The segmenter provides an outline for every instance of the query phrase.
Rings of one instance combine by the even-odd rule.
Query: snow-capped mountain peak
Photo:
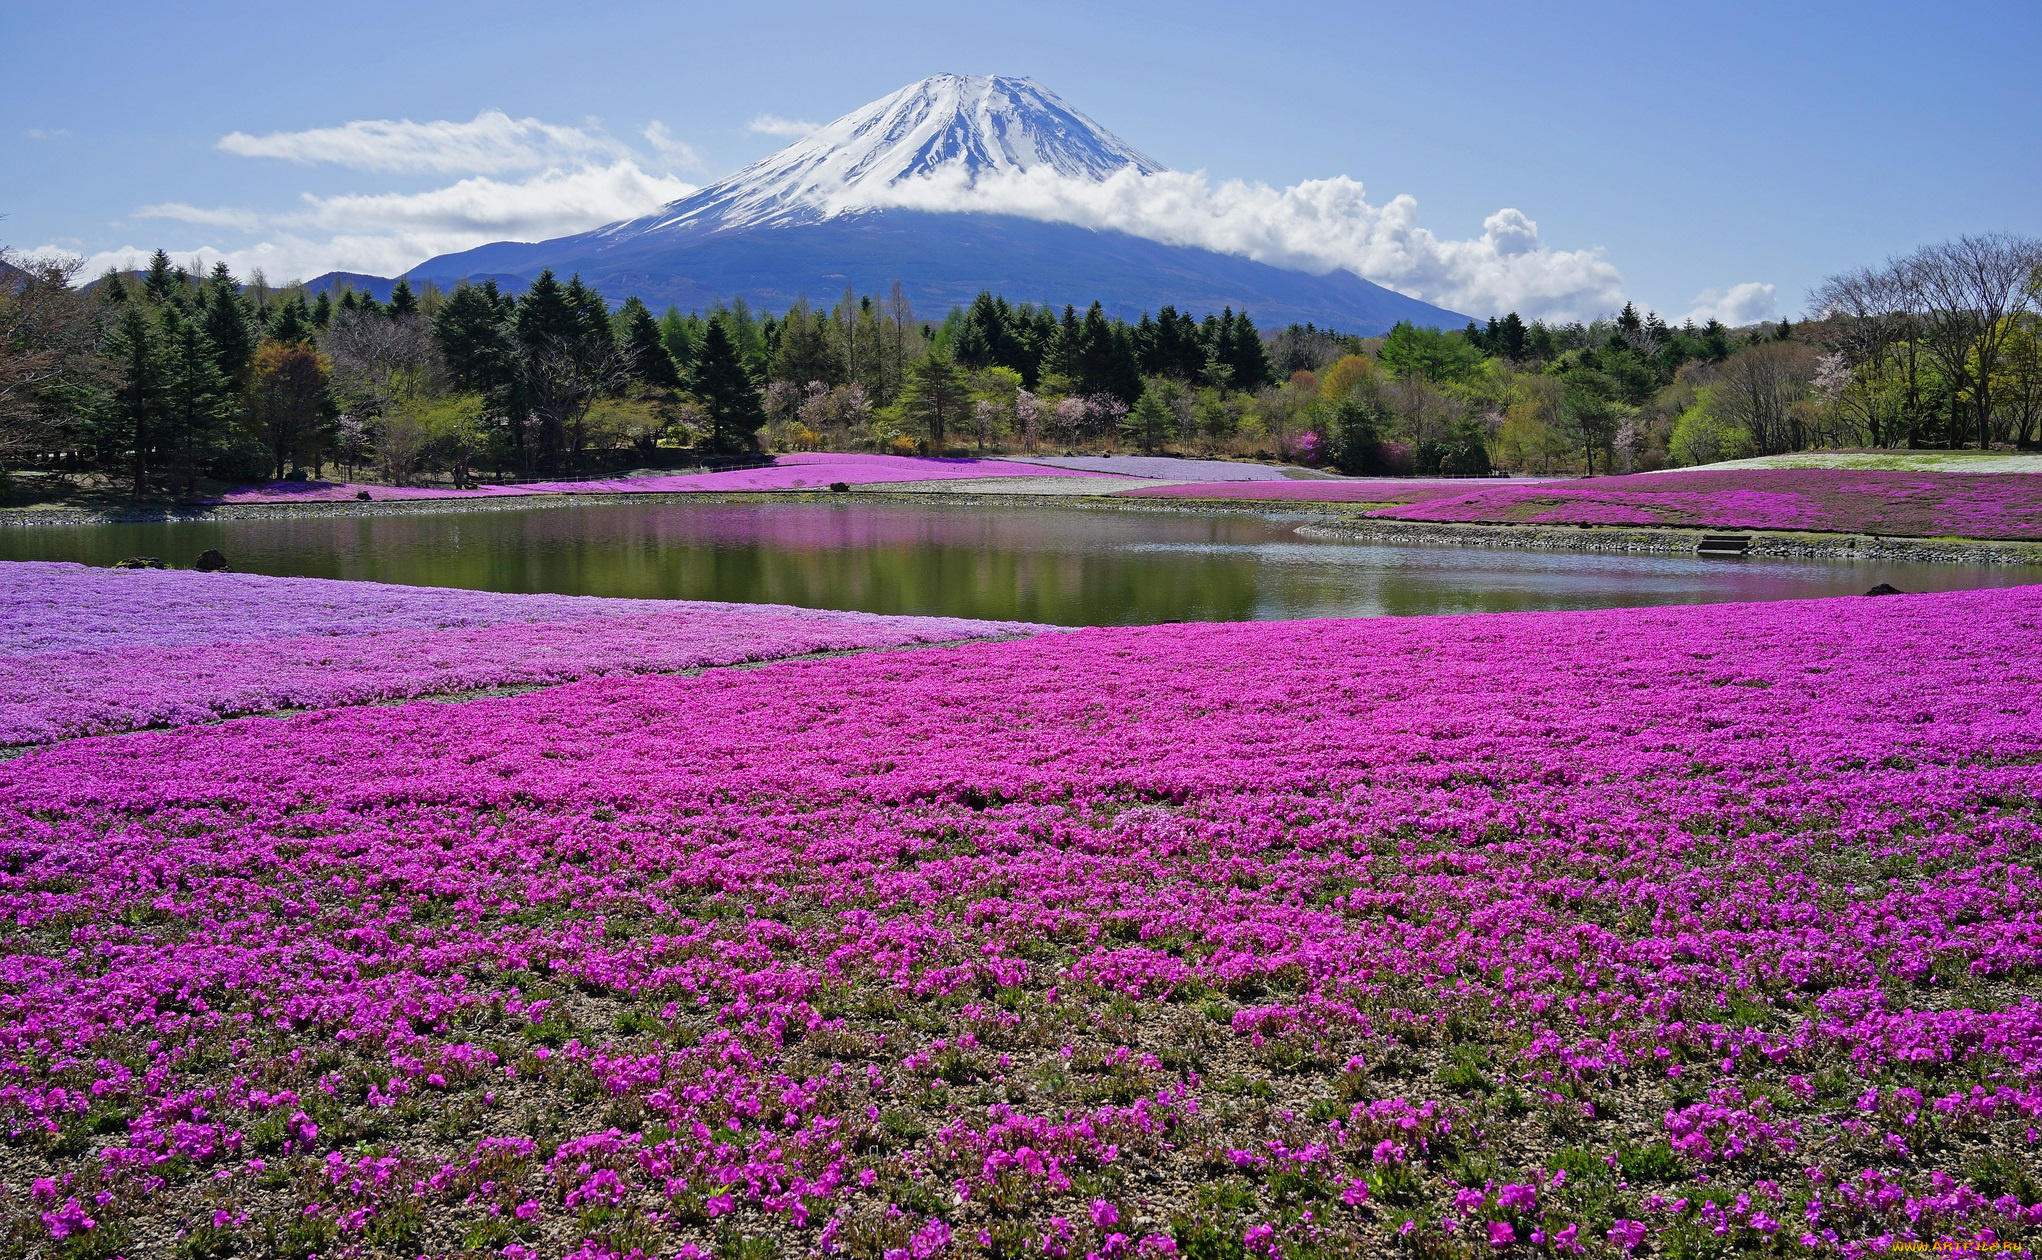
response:
[[[971,184],[984,177],[1047,169],[1067,178],[1102,180],[1124,169],[1151,175],[1166,168],[1112,134],[1031,78],[940,74],[914,83],[840,118],[807,137],[652,215],[606,230],[619,238],[665,230],[721,230],[811,222],[887,202],[884,191],[911,179],[949,178]]]

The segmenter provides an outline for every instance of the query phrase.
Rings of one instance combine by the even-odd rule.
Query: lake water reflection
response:
[[[563,502],[489,510],[285,519],[0,528],[0,559],[72,560],[99,565],[142,553],[185,567],[203,549],[217,547],[242,571],[507,591],[783,603],[828,608],[1028,620],[1072,625],[1558,609],[1856,595],[1882,580],[1909,592],[2042,582],[2042,569],[1509,551],[1313,540],[1294,533],[1304,518],[1005,505],[821,503]]]

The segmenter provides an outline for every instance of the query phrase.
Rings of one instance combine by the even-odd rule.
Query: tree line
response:
[[[1830,429],[1815,438],[1877,446],[2033,446],[2042,416],[2042,239],[1999,233],[1959,238],[1825,279],[1810,301],[1822,318],[1812,385],[1827,413]]]
[[[635,297],[614,306],[590,285],[544,273],[519,295],[488,282],[441,291],[400,281],[386,302],[344,287],[321,293],[180,267],[160,251],[143,272],[78,284],[75,262],[0,259],[0,469],[96,476],[136,493],[194,494],[203,483],[339,476],[396,482],[596,471],[748,450],[859,449],[904,453],[1124,450],[1315,461],[1352,473],[1622,472],[1821,447],[2033,445],[2042,427],[2041,245],[2024,237],[1968,237],[1824,281],[1803,324],[1671,324],[1632,305],[1598,321],[1551,323],[1508,314],[1451,331],[1404,324],[1370,339],[1304,324],[1264,334],[1244,311],[1194,317],[1168,306],[1126,322],[1102,308],[1013,303],[991,292],[934,320],[918,317],[899,283],[883,296],[846,292],[826,309],[802,300],[777,317],[736,300],[703,312],[655,314]]]
[[[77,284],[76,264],[47,258],[0,264],[0,464],[7,469],[102,475],[138,493],[192,494],[201,482],[375,475],[402,485],[438,473],[461,485],[487,474],[557,474],[690,454],[829,444],[918,453],[1055,440],[1079,444],[1120,441],[1133,414],[1149,447],[1171,438],[1139,404],[1146,393],[1245,398],[1272,380],[1264,340],[1248,316],[1230,311],[1198,321],[1169,307],[1134,324],[1106,317],[1100,304],[1057,311],[989,295],[937,322],[918,319],[898,283],[883,298],[848,293],[827,312],[800,301],[782,316],[754,312],[741,298],[706,312],[654,314],[635,296],[615,307],[582,280],[543,273],[520,295],[486,282],[444,292],[399,281],[387,302],[344,286],[317,293],[238,280],[223,263],[200,275],[158,252],[143,272]]]
[[[1629,472],[1815,449],[2034,447],[2042,437],[2042,240],[2002,233],[1958,238],[1825,280],[1809,298],[1810,318],[1731,329],[1713,321],[1675,326],[1630,304],[1608,320],[1551,325],[1507,315],[1449,333],[1406,325],[1319,370],[1304,360],[1332,353],[1325,343],[1295,364],[1276,352],[1277,370],[1303,369],[1288,388],[1304,393],[1297,423],[1323,444],[1323,457],[1349,472],[1480,472],[1492,466],[1527,472]]]

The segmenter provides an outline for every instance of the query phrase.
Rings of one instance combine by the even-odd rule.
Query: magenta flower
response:
[[[67,1199],[57,1211],[41,1213],[41,1218],[52,1240],[59,1241],[96,1228],[97,1221],[86,1213],[74,1196]]]
[[[1623,1251],[1628,1252],[1636,1250],[1644,1241],[1647,1235],[1647,1228],[1643,1222],[1619,1218],[1607,1233],[1608,1238]]]

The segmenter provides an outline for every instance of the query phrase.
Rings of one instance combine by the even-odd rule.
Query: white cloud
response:
[[[369,171],[492,174],[629,158],[629,148],[600,131],[545,123],[533,118],[513,119],[500,110],[489,110],[468,121],[357,120],[338,126],[256,136],[237,131],[220,139],[217,148],[242,156],[276,158],[305,165],[331,164]]]
[[[636,217],[696,190],[601,132],[512,118],[490,110],[470,122],[351,122],[340,126],[257,137],[238,132],[224,138],[218,147],[232,153],[385,172],[439,172],[465,175],[452,184],[420,191],[301,196],[296,207],[278,212],[166,202],[140,206],[133,214],[256,239],[241,245],[212,242],[172,251],[175,257],[227,262],[241,275],[261,268],[274,283],[339,270],[395,275],[431,257],[501,240],[542,240]],[[695,150],[654,121],[642,133],[665,167],[699,166]],[[87,256],[88,272],[145,264],[153,249],[124,245]]]
[[[328,270],[345,269],[324,265],[326,242],[312,242],[285,237],[238,249],[224,250],[206,244],[189,250],[168,250],[173,260],[196,270],[206,270],[218,261],[226,261],[237,276],[245,279],[260,269],[273,285],[289,279],[309,279]],[[110,267],[124,272],[145,269],[155,248],[125,245],[83,255],[82,276],[97,277]],[[77,256],[77,250],[51,250]]]
[[[223,257],[239,274],[261,266],[272,281],[312,277],[334,269],[389,275],[407,270],[428,258],[502,240],[541,240],[640,215],[693,192],[696,186],[668,175],[650,174],[627,160],[605,166],[546,172],[518,182],[478,176],[424,192],[302,197],[302,209],[269,216],[238,209],[205,209],[171,202],[139,209],[136,214],[261,235],[264,239],[244,247],[173,250],[175,258],[197,253],[209,264]],[[85,269],[96,275],[110,265],[126,268],[147,259],[153,250],[125,246],[90,255]]]
[[[262,216],[253,211],[233,208],[202,208],[179,202],[165,202],[138,207],[133,213],[136,217],[166,219],[203,226],[223,227],[241,231],[258,231],[264,223]]]
[[[520,182],[505,182],[481,175],[426,192],[306,197],[307,211],[293,219],[336,231],[415,233],[468,240],[472,244],[504,239],[539,240],[637,216],[695,191],[695,185],[668,176],[652,175],[627,160],[606,166],[547,172]]]
[[[706,168],[700,153],[695,147],[674,137],[663,122],[654,119],[640,133],[653,149],[678,169],[698,171]]]
[[[1200,172],[1164,172],[1147,176],[1125,169],[1099,182],[1062,177],[1048,167],[970,177],[955,168],[879,189],[860,188],[857,204],[1002,213],[1119,231],[1172,244],[1198,247],[1319,274],[1344,269],[1408,295],[1478,317],[1515,310],[1525,317],[1574,318],[1612,309],[1621,303],[1621,273],[1597,250],[1556,250],[1542,242],[1535,222],[1516,209],[1502,209],[1485,219],[1481,237],[1446,240],[1418,223],[1416,199],[1402,194],[1379,206],[1369,203],[1362,183],[1343,176],[1278,188],[1232,180],[1215,186]]]
[[[752,133],[789,138],[805,138],[821,130],[823,125],[812,122],[785,118],[769,114],[761,114],[752,119],[746,129]]]
[[[1744,282],[1722,289],[1707,289],[1695,296],[1693,309],[1684,317],[1699,325],[1713,318],[1728,326],[1735,327],[1776,318],[1776,287],[1772,283]]]
[[[69,137],[72,133],[68,129],[58,128],[53,129],[37,128],[30,128],[20,133],[27,138],[39,140],[51,140]]]

